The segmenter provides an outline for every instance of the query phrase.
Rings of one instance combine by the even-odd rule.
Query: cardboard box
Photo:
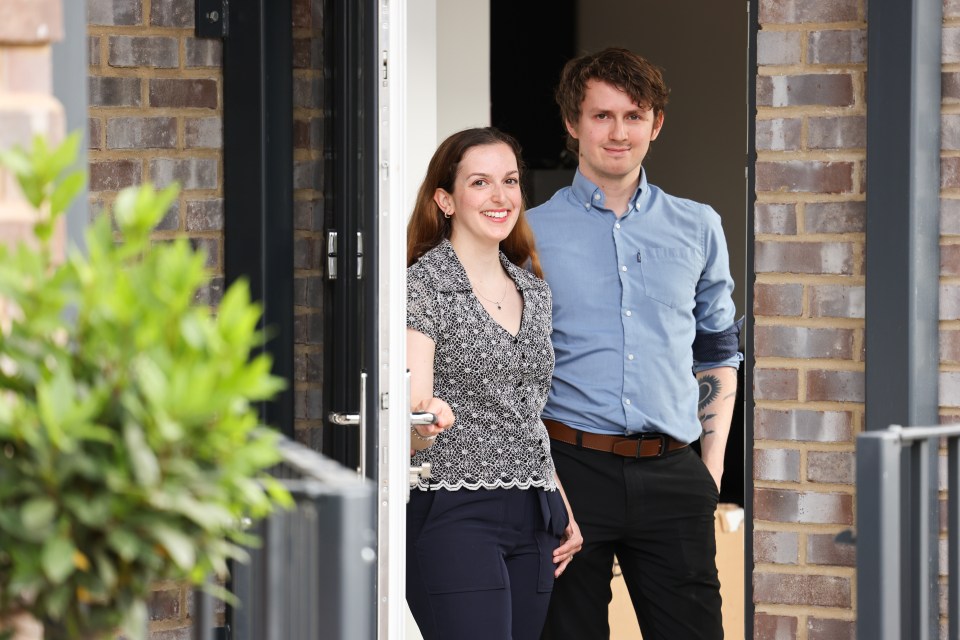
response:
[[[715,527],[717,543],[717,564],[721,586],[723,624],[725,640],[740,640],[744,638],[744,552],[743,509],[734,504],[720,504],[715,515]],[[611,640],[638,640],[642,637],[625,583],[615,563],[612,584],[613,595],[609,608],[609,619],[611,631]]]

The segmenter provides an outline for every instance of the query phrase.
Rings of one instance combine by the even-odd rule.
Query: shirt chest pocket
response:
[[[653,247],[640,250],[638,255],[643,281],[644,293],[648,297],[672,308],[694,305],[696,285],[701,269],[701,260],[698,250],[690,248],[671,248]]]

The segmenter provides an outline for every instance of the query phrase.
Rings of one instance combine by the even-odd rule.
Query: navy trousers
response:
[[[425,640],[536,640],[541,632],[554,582],[552,555],[568,522],[566,511],[559,493],[538,489],[446,490],[428,491],[412,490],[407,512],[407,598],[409,606]]]
[[[613,558],[616,554],[645,640],[720,640],[723,636],[719,583],[715,560],[716,551],[714,515],[719,496],[715,482],[701,459],[689,446],[659,458],[632,459],[552,441],[550,445],[557,470],[585,543],[556,583],[543,636],[544,640],[600,640],[611,637],[608,621]]]

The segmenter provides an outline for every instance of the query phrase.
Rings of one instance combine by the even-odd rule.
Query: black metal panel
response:
[[[293,438],[293,180],[292,15],[291,0],[230,0],[230,34],[223,46],[223,149],[225,209],[224,266],[227,285],[239,278],[248,279],[253,298],[263,304],[263,325],[267,328],[268,338],[264,347],[272,356],[274,373],[288,380],[288,388],[275,400],[260,407],[263,420]]]
[[[327,15],[327,94],[328,98],[327,137],[332,143],[327,154],[327,163],[330,167],[328,188],[325,192],[327,230],[337,232],[336,279],[328,279],[324,303],[324,393],[327,412],[357,413],[360,404],[359,385],[361,371],[368,371],[367,415],[376,417],[378,340],[377,217],[378,170],[377,163],[377,75],[379,68],[377,53],[377,0],[332,0]],[[323,452],[353,469],[358,463],[358,435],[354,426],[336,426],[327,422],[324,427]],[[368,469],[375,469],[376,419],[368,426]],[[358,260],[358,233],[363,236],[362,260]]]
[[[753,467],[754,418],[755,414],[753,388],[754,367],[753,322],[755,267],[755,231],[756,173],[756,116],[757,112],[756,91],[758,73],[757,56],[757,34],[759,30],[759,0],[749,0],[748,20],[747,109],[746,205],[747,217],[746,268],[746,317],[741,338],[744,348],[743,378],[744,416],[744,459],[743,463],[744,493],[744,638],[754,638],[754,612],[753,595],[754,546],[753,541],[754,521],[753,496],[754,492]]]
[[[935,424],[938,420],[937,380],[938,354],[939,202],[942,0],[871,0],[868,25],[867,112],[866,337],[866,429],[879,429],[891,424]]]

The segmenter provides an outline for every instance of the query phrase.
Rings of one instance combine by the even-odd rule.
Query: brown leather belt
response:
[[[586,432],[572,428],[560,422],[549,419],[542,419],[551,438],[558,441],[588,449],[611,453],[624,457],[635,458],[660,457],[667,453],[686,447],[688,444],[677,440],[668,435],[660,433],[646,433],[639,436],[629,437],[611,436]]]

